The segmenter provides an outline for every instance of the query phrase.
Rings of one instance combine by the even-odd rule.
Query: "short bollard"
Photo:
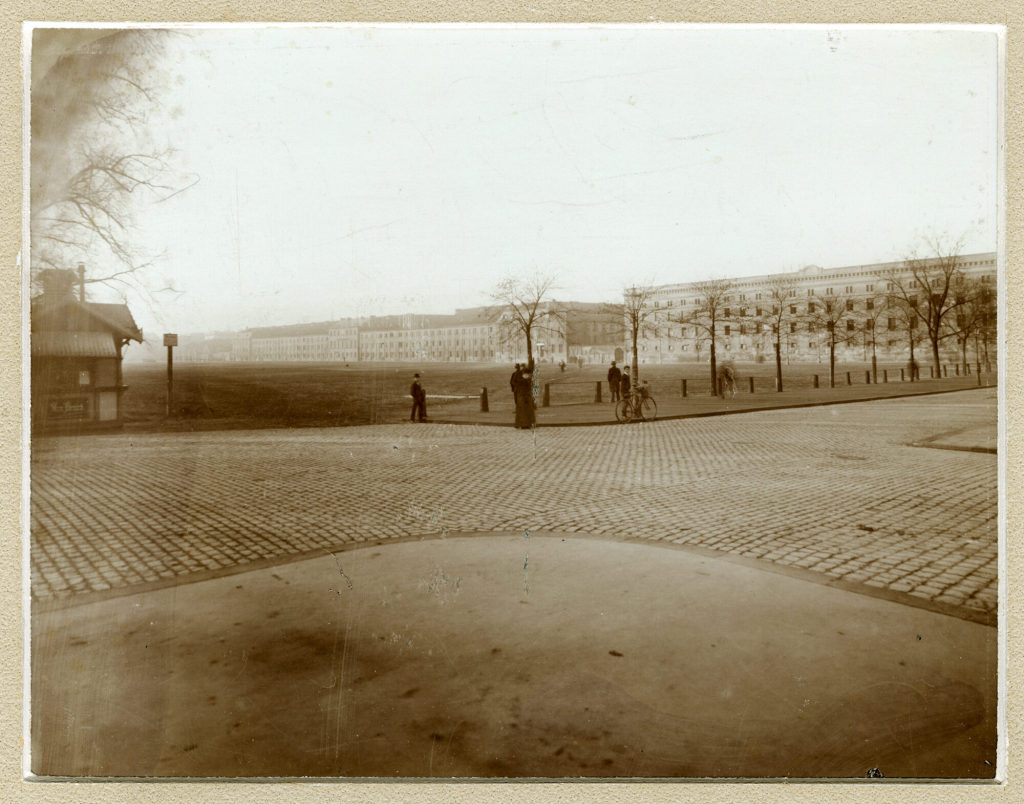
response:
[[[960,364],[955,364],[954,368],[955,370],[955,376],[960,376]]]
[[[482,386],[480,397],[480,412],[489,412],[488,395],[487,388]]]
[[[934,379],[935,377],[935,373],[934,368],[933,366],[929,366],[929,373],[930,379]]]
[[[900,372],[900,380],[901,382],[905,381],[905,369],[901,367]]]
[[[545,383],[544,386],[542,406],[545,407],[550,407],[550,383]]]
[[[813,387],[815,388],[819,388],[819,377],[817,374],[813,375]]]
[[[602,394],[601,381],[595,381],[595,394],[594,403],[602,403]]]
[[[847,385],[852,385],[851,372],[847,371],[846,374]]]
[[[871,372],[872,371],[868,370],[865,373],[865,383],[867,384],[871,384]]]
[[[684,400],[687,396],[687,380],[682,378],[681,383],[681,395]]]
[[[884,370],[883,371],[883,383],[887,383],[888,381],[888,370],[886,369]]]
[[[755,377],[752,376],[748,377],[749,385],[749,393],[753,394],[754,392],[754,378]]]

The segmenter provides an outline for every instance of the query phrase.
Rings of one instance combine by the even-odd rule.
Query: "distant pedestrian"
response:
[[[426,393],[420,381],[420,374],[416,373],[410,389],[410,394],[413,400],[411,416],[410,421],[426,422],[426,410],[425,405],[426,397]]]
[[[613,403],[617,402],[620,397],[620,387],[622,372],[616,365],[616,361],[613,360],[607,374],[607,379],[609,386],[611,401]]]
[[[560,369],[560,372],[564,373],[566,366],[565,360],[561,361],[559,365]]]
[[[515,378],[515,425],[517,429],[529,429],[535,424],[535,403],[533,393],[533,366],[532,362],[527,366],[522,366]]]
[[[622,371],[619,390],[621,398],[625,399],[628,395],[630,391],[631,380],[630,373],[630,366],[626,365]]]

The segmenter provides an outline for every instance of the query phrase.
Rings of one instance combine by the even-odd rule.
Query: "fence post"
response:
[[[888,370],[884,368],[883,373],[883,383],[887,383],[888,381]]]
[[[871,372],[872,371],[868,370],[865,373],[865,383],[867,384],[871,384]]]
[[[550,407],[550,383],[545,382],[544,386],[542,407]]]
[[[684,399],[687,397],[687,381],[685,378],[681,380],[681,394]]]
[[[813,375],[813,387],[815,388],[819,388],[819,377],[817,374]]]
[[[489,412],[488,393],[486,387],[482,387],[480,397],[480,412]]]
[[[901,382],[905,381],[905,369],[901,367],[900,372],[900,380]]]
[[[852,385],[851,372],[847,371],[846,373],[847,385]]]
[[[595,396],[594,403],[602,403],[602,385],[601,381],[595,381]]]
[[[748,377],[749,383],[749,391],[752,395],[754,392],[754,378],[755,377],[752,376]]]

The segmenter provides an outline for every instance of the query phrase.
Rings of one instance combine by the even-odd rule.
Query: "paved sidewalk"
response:
[[[362,548],[242,574],[39,613],[33,619],[33,769],[39,774],[108,776],[663,777],[884,777],[992,778],[995,772],[997,636],[994,628],[678,550],[584,538],[478,534],[468,537]]]
[[[997,599],[997,456],[964,448],[995,442],[996,391],[983,389],[942,395],[617,427],[539,429],[533,434],[512,429],[412,424],[354,428],[95,436],[35,441],[32,464],[32,593],[38,602],[69,600],[86,593],[114,594],[140,584],[166,584],[314,555],[351,545],[442,536],[449,532],[554,531],[664,543],[734,555],[872,594],[883,594],[992,623]],[[929,449],[928,443],[953,445],[956,449]]]
[[[740,381],[736,394],[730,398],[718,398],[707,393],[707,381],[690,386],[686,397],[682,398],[680,386],[658,382],[651,391],[657,402],[659,420],[722,415],[762,410],[804,407],[972,390],[979,389],[976,376],[900,382],[896,373],[892,382],[845,384],[845,374],[837,379],[836,387],[828,388],[827,367],[818,389],[795,384],[782,392],[765,389],[763,379],[751,394],[746,383]],[[559,381],[551,380],[551,404],[548,408],[538,404],[537,423],[539,427],[609,424],[617,423],[606,383],[602,383],[602,403],[594,403],[594,382]],[[479,397],[451,400],[431,406],[431,417],[434,422],[513,426],[515,415],[511,394],[500,391],[489,393],[489,410],[485,413],[480,410]],[[543,398],[543,378],[538,391],[539,400]],[[996,389],[986,380],[982,388]]]

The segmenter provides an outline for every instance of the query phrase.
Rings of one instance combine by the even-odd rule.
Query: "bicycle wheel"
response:
[[[654,421],[657,417],[657,405],[654,399],[650,397],[646,397],[641,402],[639,412],[641,419],[645,421]]]
[[[615,410],[615,414],[618,422],[622,423],[630,421],[631,417],[631,406],[628,399],[623,398],[616,403]]]

